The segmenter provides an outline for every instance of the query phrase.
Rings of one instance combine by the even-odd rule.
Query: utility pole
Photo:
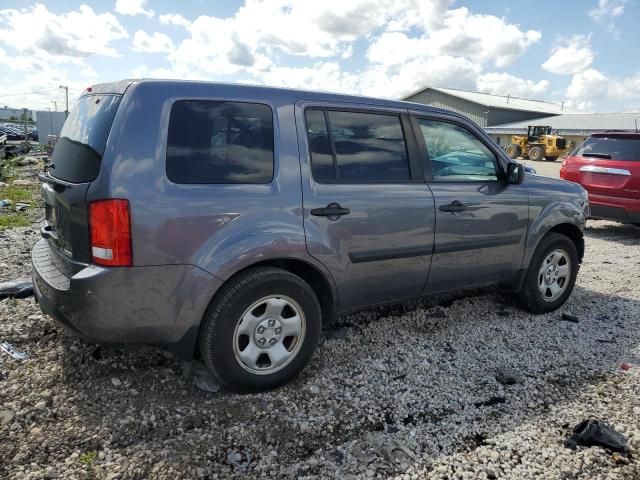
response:
[[[52,101],[51,103],[55,104],[54,105],[54,112],[57,112],[57,101]]]
[[[69,113],[68,104],[68,91],[69,87],[67,86],[62,86],[62,85],[58,88],[61,88],[65,90],[65,118],[67,118]]]

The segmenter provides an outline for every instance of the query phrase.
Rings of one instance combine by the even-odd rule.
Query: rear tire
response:
[[[528,157],[533,161],[539,161],[543,159],[544,157],[544,152],[541,146],[534,146],[529,149]]]
[[[515,144],[511,144],[507,147],[506,152],[507,154],[510,158],[515,159],[519,157],[521,153],[521,150],[519,146]]]
[[[249,270],[241,274],[227,284],[208,309],[200,330],[199,345],[204,362],[222,384],[234,391],[261,391],[279,386],[295,377],[309,362],[317,346],[321,334],[322,318],[321,310],[317,297],[309,285],[298,277],[285,270],[268,267],[262,267]]]
[[[558,157],[556,156],[548,156],[544,158],[546,159],[545,160],[549,162],[551,162],[556,161]]]
[[[558,233],[548,233],[541,241],[534,253],[521,288],[518,294],[520,303],[522,307],[534,313],[545,313],[555,310],[563,305],[572,292],[574,287],[579,267],[579,260],[576,247],[572,240],[566,236]]]

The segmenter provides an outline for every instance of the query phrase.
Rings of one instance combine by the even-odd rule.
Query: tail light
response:
[[[91,258],[95,264],[107,266],[132,266],[131,231],[129,201],[121,199],[111,199],[92,202],[89,205],[89,215]]]

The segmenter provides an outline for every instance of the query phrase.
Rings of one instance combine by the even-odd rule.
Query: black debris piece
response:
[[[506,402],[506,398],[503,396],[496,396],[488,399],[489,400],[473,403],[477,407],[486,406],[490,406],[500,404],[502,404]]]
[[[34,294],[34,288],[32,280],[29,278],[22,278],[11,281],[0,282],[0,299],[11,297],[18,298],[24,298]]]
[[[579,319],[576,315],[565,313],[563,313],[561,318],[562,320],[574,323],[579,323]]]
[[[582,422],[575,427],[572,434],[565,442],[565,446],[571,449],[575,449],[577,445],[588,447],[591,446],[598,446],[609,449],[616,452],[626,453],[628,449],[627,441],[624,435],[618,432],[608,425],[597,420],[589,419]]]

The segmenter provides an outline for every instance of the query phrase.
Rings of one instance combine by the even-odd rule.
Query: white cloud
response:
[[[436,29],[429,37],[441,53],[463,57],[485,63],[491,62],[499,67],[509,66],[516,59],[531,45],[539,41],[541,37],[541,32],[537,30],[522,31],[518,25],[507,22],[502,18],[491,15],[472,14],[467,8],[463,7],[447,12],[440,28]]]
[[[567,96],[572,99],[587,98],[601,98],[607,95],[609,79],[603,74],[595,69],[591,68],[573,76],[572,80],[567,90]]]
[[[624,12],[625,6],[628,0],[598,0],[598,4],[596,8],[589,10],[588,14],[594,21],[610,21],[614,18],[621,16]]]
[[[169,14],[164,14],[159,16],[159,20],[161,24],[168,25],[178,26],[183,27],[188,29],[191,25],[191,21],[187,20],[185,17],[180,14],[171,13]]]
[[[174,49],[174,45],[171,39],[163,33],[155,32],[151,35],[139,29],[134,35],[131,49],[137,52],[156,53],[166,53],[170,52]]]
[[[45,5],[37,4],[24,9],[10,9],[0,10],[0,40],[24,54],[31,55],[62,57],[86,57],[93,54],[116,56],[117,52],[110,44],[115,40],[128,37],[127,32],[112,13],[97,14],[90,6],[81,5],[78,10],[59,15],[50,12]]]
[[[487,73],[479,76],[477,82],[477,87],[478,91],[499,95],[508,95],[529,98],[539,98],[548,91],[550,84],[547,80],[543,80],[536,82],[513,76],[504,72],[502,73]]]
[[[640,105],[640,72],[622,78],[612,77],[593,68],[590,68],[573,76],[566,93],[571,102],[575,104],[584,103],[597,106],[601,111],[615,109],[621,111],[637,110]]]
[[[115,9],[116,12],[122,15],[144,15],[148,17],[152,17],[154,15],[154,11],[151,9],[145,9],[147,1],[145,0],[116,0]]]
[[[552,55],[541,65],[544,69],[550,72],[560,74],[575,74],[583,71],[590,67],[594,59],[594,54],[592,50],[589,37],[580,35],[576,35],[568,39],[564,40],[552,50]]]

